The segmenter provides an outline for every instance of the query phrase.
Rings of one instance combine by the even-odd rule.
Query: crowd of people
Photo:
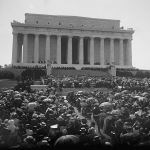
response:
[[[132,146],[136,147],[137,146],[150,145],[150,79],[140,79],[119,77],[115,77],[111,79],[103,78],[82,76],[80,77],[67,77],[59,78],[52,76],[44,78],[44,83],[48,85],[47,90],[34,90],[23,88],[1,89],[0,94],[0,146],[6,148],[18,149],[19,148],[44,148],[48,149],[67,148],[80,148],[78,147],[91,148],[97,147],[102,148],[106,147],[109,148],[116,147],[120,145]],[[70,92],[65,96],[62,94],[63,88],[68,88],[80,88],[80,90],[76,92]],[[88,92],[83,90],[86,87],[96,87],[97,82],[99,86],[93,91]],[[101,91],[101,87],[110,88],[106,91]]]

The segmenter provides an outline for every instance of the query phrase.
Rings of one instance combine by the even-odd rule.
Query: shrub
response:
[[[5,70],[0,70],[0,79],[14,79],[14,74],[12,72]]]

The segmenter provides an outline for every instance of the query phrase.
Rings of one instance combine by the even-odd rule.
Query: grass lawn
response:
[[[106,92],[110,91],[106,88],[94,88],[90,87],[92,88],[63,88],[63,92],[59,94],[66,96],[64,95],[67,95],[69,92],[74,91],[74,92],[81,91],[90,92],[95,90],[104,91],[102,92]],[[0,82],[0,89],[5,88],[11,88],[17,85],[17,81],[13,80],[5,79],[1,79]]]
[[[0,89],[5,88],[10,88],[14,87],[17,83],[17,81],[13,80],[5,79],[1,79],[0,82]]]

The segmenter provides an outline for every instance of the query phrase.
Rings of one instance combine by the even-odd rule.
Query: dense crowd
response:
[[[52,77],[52,76],[49,78],[45,78],[44,83],[45,84],[49,84],[47,85],[56,87],[71,88],[87,88],[91,87],[98,88],[108,88],[115,89],[115,88],[123,90],[138,91],[143,91],[147,90],[150,85],[150,80],[146,78],[140,79],[133,78],[117,77],[112,78],[100,77],[95,77],[79,76],[71,77],[65,76],[62,78]]]
[[[8,147],[13,149],[22,148],[44,148],[49,149],[66,147],[77,148],[81,146],[86,148],[101,147],[109,147],[123,145],[134,146],[149,145],[150,143],[150,89],[150,79],[121,78],[117,77],[111,79],[82,76],[80,77],[66,77],[60,78],[49,76],[43,80],[49,87],[45,90],[37,90],[33,91],[25,88],[9,89],[2,89],[0,92],[0,143],[1,147]],[[63,88],[68,88],[80,88],[80,91],[76,92],[69,92],[66,96],[60,95],[58,91],[62,92]],[[105,87],[110,89],[104,92],[99,89],[89,92],[82,90],[86,87]]]

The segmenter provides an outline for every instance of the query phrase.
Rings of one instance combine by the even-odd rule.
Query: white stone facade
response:
[[[13,41],[12,60],[12,64],[15,65],[27,66],[42,65],[48,61],[52,61],[52,66],[60,66],[81,68],[82,67],[100,67],[104,68],[113,63],[116,67],[123,68],[132,68],[132,34],[135,32],[131,29],[124,30],[120,28],[120,21],[118,20],[100,19],[90,18],[71,16],[55,16],[47,15],[29,14],[25,14],[25,23],[20,23],[15,21],[11,23],[13,30]]]

